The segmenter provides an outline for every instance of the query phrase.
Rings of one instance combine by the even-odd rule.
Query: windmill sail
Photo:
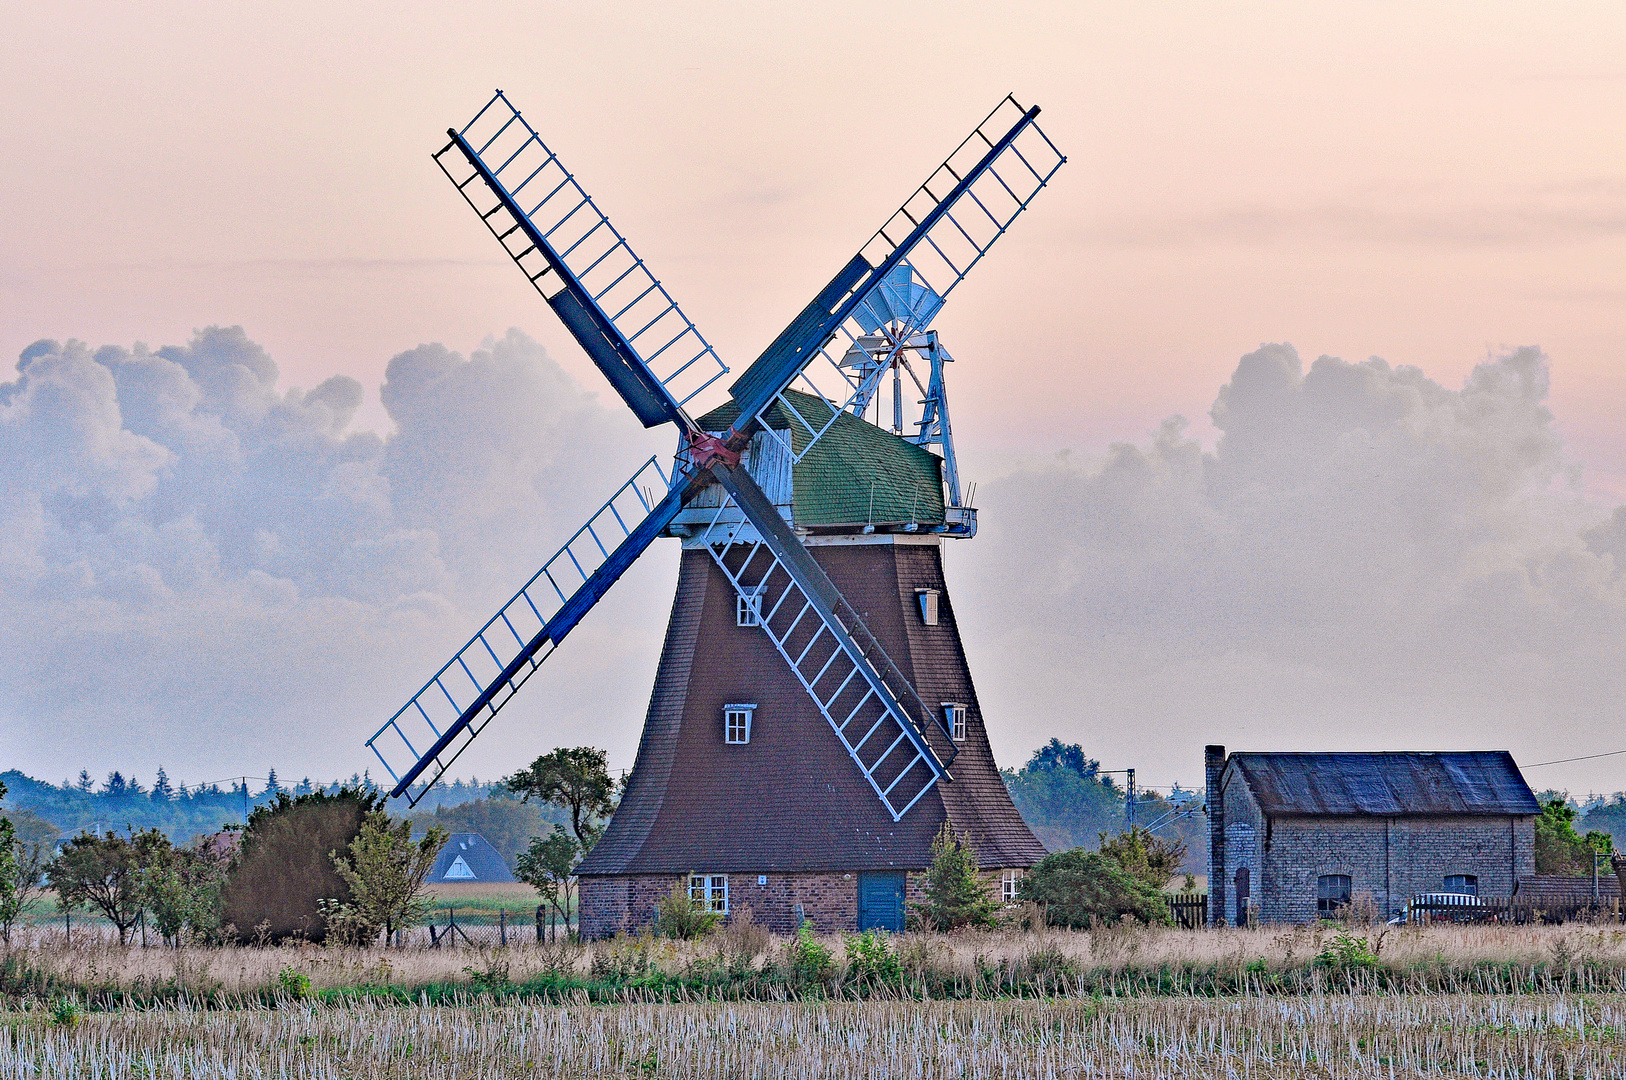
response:
[[[669,421],[682,424],[682,406],[728,371],[717,354],[583,188],[500,91],[463,129],[448,129],[450,140],[433,158],[647,428]]]
[[[953,741],[940,737],[934,747],[928,717],[934,716],[861,619],[828,578],[745,469],[717,464],[710,470],[730,495],[717,512],[719,517],[731,504],[739,507],[757,532],[757,539],[741,544],[738,533],[707,544],[707,550],[740,596],[756,611],[757,621],[896,822],[941,778],[951,779],[943,759],[952,757]]]
[[[786,409],[811,436],[800,453],[804,454],[862,391],[862,377],[840,362],[859,337],[886,326],[895,350],[929,324],[951,292],[1038,194],[1066,159],[1036,124],[1039,108],[1024,109],[1008,95],[935,171],[729,389],[741,413],[735,432],[743,434],[793,386],[829,403],[826,417],[809,419],[785,401]]]
[[[423,786],[409,800],[414,805],[601,597],[681,509],[683,487],[668,487],[668,476],[652,457],[595,513],[440,671],[366,742],[396,783],[390,795],[398,798],[423,777]]]
[[[556,156],[500,91],[467,123],[433,158],[646,427],[675,422],[688,441],[669,478],[651,458],[368,743],[396,783],[391,795],[420,798],[607,590],[682,510],[684,495],[709,476],[728,492],[717,512],[742,514],[755,536],[729,532],[707,549],[743,599],[761,606],[761,625],[896,822],[947,772],[955,745],[906,679],[727,447],[699,431],[683,407],[728,371],[716,353]],[[862,333],[890,335],[897,349],[932,320],[947,296],[1065,161],[1034,123],[1038,108],[1024,111],[1008,96],[730,388],[739,409],[730,445],[759,428],[798,460],[862,391],[862,379],[839,365],[844,352]],[[758,421],[778,401],[811,438],[779,434]],[[815,407],[806,415],[786,397],[796,382],[812,390]]]

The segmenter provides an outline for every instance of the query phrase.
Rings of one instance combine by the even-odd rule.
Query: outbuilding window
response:
[[[724,707],[724,725],[725,744],[746,744],[750,742],[753,716],[755,708],[755,704],[729,704]]]
[[[923,625],[934,626],[939,625],[939,605],[940,591],[935,589],[916,589],[916,594]]]
[[[689,879],[689,894],[692,906],[698,910],[726,914],[728,910],[728,875],[692,874]]]
[[[1336,918],[1341,908],[1350,902],[1352,894],[1352,884],[1350,876],[1337,874],[1322,875],[1318,878],[1317,893],[1317,905],[1318,915],[1322,918]]]
[[[1462,894],[1477,896],[1477,875],[1448,875],[1444,877],[1443,891],[1447,893]]]
[[[966,737],[966,706],[956,703],[943,703],[944,724],[948,727],[952,740],[957,742],[964,741]]]

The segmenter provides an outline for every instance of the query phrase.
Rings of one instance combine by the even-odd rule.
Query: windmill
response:
[[[809,916],[826,927],[900,924],[911,871],[923,869],[931,839],[943,822],[970,838],[982,868],[1010,882],[1044,853],[1013,807],[994,766],[942,575],[940,540],[973,536],[977,518],[958,477],[943,372],[950,358],[930,324],[949,295],[1065,162],[1028,110],[1006,96],[704,414],[692,415],[729,372],[711,345],[501,90],[433,157],[644,426],[674,425],[679,445],[669,468],[652,456],[440,671],[367,741],[395,783],[391,795],[417,802],[633,562],[661,535],[683,539],[678,588],[637,761],[604,839],[580,865],[583,931],[592,935],[649,920],[655,903],[685,877],[695,902],[723,912],[744,904],[775,928]]]

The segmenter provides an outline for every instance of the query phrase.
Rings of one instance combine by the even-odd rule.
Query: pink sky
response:
[[[499,84],[526,110],[736,368],[744,364],[1004,91],[1039,105],[1070,166],[945,314],[941,327],[956,354],[964,443],[972,475],[1014,453],[1099,452],[1109,440],[1140,437],[1174,411],[1199,422],[1238,355],[1264,340],[1290,340],[1304,353],[1416,363],[1449,386],[1497,345],[1540,344],[1554,360],[1554,410],[1594,489],[1626,496],[1617,414],[1626,398],[1620,307],[1626,296],[1626,59],[1626,12],[1615,4],[1131,5],[818,5],[648,5],[609,12],[549,4],[477,5],[453,19],[441,5],[397,4],[165,5],[14,8],[0,37],[4,117],[0,355],[43,337],[168,344],[209,323],[240,323],[272,352],[292,386],[346,371],[375,389],[389,355],[430,339],[461,349],[518,324],[589,376],[562,332],[457,201],[426,155]],[[384,422],[373,393],[362,416]]]
[[[1207,410],[1241,356],[1264,341],[1291,341],[1301,353],[1414,364],[1448,388],[1502,346],[1539,345],[1552,360],[1552,409],[1590,497],[1605,506],[1626,498],[1626,370],[1626,122],[1626,9],[1617,4],[906,4],[569,6],[550,4],[122,4],[34,5],[0,15],[0,355],[11,357],[42,336],[118,345],[183,343],[197,326],[240,324],[276,358],[286,387],[348,373],[368,388],[362,424],[386,424],[376,391],[390,356],[429,340],[466,352],[513,325],[536,337],[589,389],[603,384],[428,158],[500,85],[523,110],[738,371],[1006,91],[1045,110],[1041,123],[1071,161],[937,321],[957,363],[952,388],[964,476],[989,481],[1017,461],[1067,450],[1095,459],[1115,440],[1140,440],[1176,412],[1211,446]]]

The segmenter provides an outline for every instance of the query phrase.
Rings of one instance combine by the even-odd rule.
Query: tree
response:
[[[87,769],[82,769],[78,777],[76,786],[79,791],[87,794],[91,792],[93,787],[93,781]]]
[[[1178,839],[1159,837],[1144,828],[1136,827],[1110,838],[1104,832],[1100,836],[1099,852],[1115,860],[1123,869],[1144,882],[1160,890],[1177,874],[1186,854],[1187,845]]]
[[[339,874],[350,888],[349,904],[327,904],[330,926],[345,938],[359,944],[371,943],[382,928],[386,946],[398,929],[422,920],[429,911],[426,880],[448,838],[447,831],[432,826],[423,839],[415,844],[411,841],[412,823],[408,820],[393,821],[383,810],[369,811],[361,828],[344,853],[335,852],[332,858]]]
[[[277,777],[275,768],[270,768],[266,780],[266,786],[264,790],[261,794],[261,797],[269,796],[273,795],[282,790]]]
[[[507,778],[504,783],[507,789],[525,801],[532,799],[561,808],[569,813],[572,830],[583,852],[590,851],[604,830],[598,819],[606,817],[614,810],[615,782],[608,776],[606,751],[588,747],[561,748],[537,758],[529,767]]]
[[[42,872],[51,851],[50,841],[21,834],[9,816],[0,816],[0,938],[9,943],[12,926],[21,915],[27,912],[43,891],[41,884]],[[0,800],[7,794],[7,786],[0,781]],[[50,840],[55,838],[54,827],[50,832]],[[27,814],[30,818],[40,821],[35,815]]]
[[[121,944],[127,943],[129,932],[145,909],[144,869],[158,860],[171,845],[169,839],[156,828],[131,833],[128,839],[111,833],[103,837],[84,832],[72,839],[46,868],[50,886],[57,892],[59,905],[65,910],[75,907],[92,907],[105,915],[117,930]]]
[[[567,833],[561,825],[555,824],[547,837],[533,836],[528,849],[517,859],[516,878],[535,888],[568,927],[573,885],[573,870],[581,855],[580,843]]]
[[[175,792],[163,767],[160,765],[150,795],[151,801],[159,803],[167,802],[175,797]]]
[[[1109,777],[1099,775],[1099,762],[1086,756],[1079,744],[1063,744],[1055,738],[1037,750],[1020,770],[1004,770],[1002,776],[1015,805],[1036,836],[1052,851],[1091,843],[1101,831],[1119,829],[1124,819],[1124,794]]]
[[[220,927],[220,891],[225,878],[226,859],[207,849],[199,850],[170,847],[154,851],[141,869],[142,899],[158,932],[167,943],[178,946],[184,933],[205,941],[218,940]]]
[[[319,792],[296,797],[280,791],[271,801],[252,810],[222,891],[223,919],[238,941],[276,943],[295,936],[319,942],[326,938],[327,924],[319,899],[345,904],[352,900],[349,884],[338,872],[331,855],[347,848],[360,832],[368,814],[383,808],[383,795],[343,787],[335,794]]]
[[[114,797],[120,797],[128,792],[128,783],[119,771],[115,770],[109,773],[103,788],[104,794]]]
[[[1043,904],[1049,925],[1086,929],[1097,920],[1116,921],[1126,915],[1148,924],[1168,925],[1172,923],[1172,916],[1166,899],[1161,890],[1127,871],[1112,857],[1075,848],[1046,856],[1024,876],[1019,887],[1018,899]]]
[[[931,844],[932,860],[927,872],[924,887],[925,903],[911,905],[918,919],[930,929],[949,931],[968,926],[989,927],[994,926],[1000,905],[992,898],[989,886],[979,873],[976,856],[964,837],[956,838],[946,820]]]
[[[1611,834],[1601,831],[1590,831],[1581,837],[1573,827],[1578,813],[1562,797],[1547,800],[1535,822],[1535,860],[1537,873],[1573,876],[1591,876],[1594,853],[1609,854],[1613,849]]]

